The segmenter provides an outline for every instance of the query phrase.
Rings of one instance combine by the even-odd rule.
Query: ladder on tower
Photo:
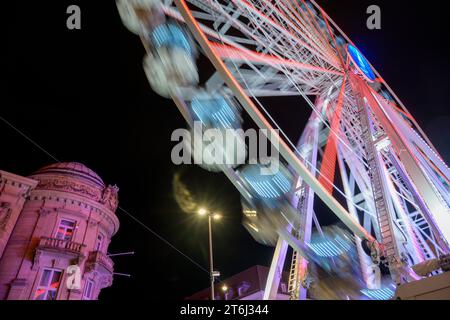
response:
[[[362,136],[365,148],[366,158],[369,169],[369,174],[372,186],[374,202],[379,228],[382,245],[384,250],[383,254],[389,264],[389,268],[393,277],[398,281],[401,271],[398,269],[400,261],[400,255],[397,246],[395,236],[393,230],[393,224],[386,199],[386,195],[387,191],[382,180],[382,175],[377,152],[372,132],[369,109],[366,107],[364,99],[356,93],[358,112],[362,129]],[[355,92],[361,92],[356,89]]]
[[[294,250],[293,252],[290,270],[289,276],[289,280],[288,291],[290,296],[290,300],[299,300],[299,294],[300,290],[301,282],[299,271],[299,266],[301,257],[299,256],[298,252]]]
[[[311,231],[314,218],[313,208],[314,200],[314,192],[304,180],[299,180],[296,186],[295,195],[292,205],[297,209],[298,216],[294,223],[291,231],[293,238],[297,239],[300,243],[304,244],[310,241],[311,235]],[[314,172],[317,163],[317,159],[320,131],[322,127],[318,124],[316,113],[312,113],[309,123],[300,140],[298,147],[304,157],[309,160],[305,164],[310,170]],[[290,296],[290,300],[295,300],[306,299],[306,289],[303,285],[307,272],[307,260],[298,252],[294,249],[289,273],[288,286],[288,291]],[[324,106],[320,99],[315,104]]]
[[[300,292],[303,280],[301,273],[301,266],[304,258],[294,249],[292,256],[288,282],[288,292],[290,296],[290,300],[300,300]],[[305,223],[306,214],[307,198],[309,187],[303,181],[301,186],[296,195],[299,200],[297,207],[299,210],[300,216],[297,225],[296,224],[291,232],[294,238],[301,241],[304,240],[300,231]]]

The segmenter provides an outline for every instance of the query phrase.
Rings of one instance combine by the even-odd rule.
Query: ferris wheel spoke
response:
[[[254,32],[249,29],[248,26],[244,25],[236,20],[236,10],[232,16],[226,16],[227,25],[225,29],[229,29],[230,24],[234,24],[236,28],[248,36],[251,40],[240,37],[232,36],[216,31],[212,30],[201,23],[200,25],[203,31],[214,38],[211,39],[222,42],[230,46],[237,47],[246,53],[252,53],[244,55],[247,60],[250,56],[255,57],[251,50],[246,49],[243,44],[250,44],[259,43],[258,47],[262,52],[267,51],[276,56],[281,60],[278,67],[286,68],[287,64],[290,67],[295,66],[308,69],[315,69],[315,71],[321,71],[332,74],[340,74],[341,72],[333,69],[321,60],[310,54],[308,57],[302,56],[297,53],[292,53],[292,61],[282,61],[286,55],[287,50],[290,46],[286,43],[282,44],[275,42],[268,46],[272,49],[263,49],[267,44],[263,39],[256,37]],[[320,88],[330,86],[332,84],[326,84],[326,78],[317,73],[309,72],[303,72],[306,70],[295,70],[294,68],[291,72],[296,82],[301,86],[308,86],[314,91],[308,90],[301,90],[307,94],[313,94],[320,93]],[[216,30],[223,30],[224,26],[218,27],[218,23],[220,19],[217,19],[218,14],[213,12],[208,6],[210,14],[215,16],[216,20],[215,26]],[[223,7],[218,8],[214,7],[218,11],[222,10],[222,15],[227,15],[231,10],[228,5],[226,11]],[[258,90],[257,95],[262,95],[266,96],[270,94],[270,90]],[[329,82],[336,82],[336,78],[329,77]],[[288,90],[290,96],[299,94]],[[304,61],[307,63],[293,63],[293,61]],[[257,62],[262,62],[262,58],[258,57]],[[267,57],[274,62],[278,62],[271,57]],[[176,16],[176,13],[170,12],[171,16]],[[308,66],[308,62],[312,62],[312,66]],[[190,1],[194,3],[198,4],[199,1]],[[284,41],[282,36],[279,41]],[[308,53],[303,50],[303,55]],[[231,56],[236,58],[236,53]],[[286,95],[286,90],[281,94]],[[321,84],[321,87],[317,87],[317,84]],[[177,18],[182,19],[179,15]],[[255,69],[253,65],[251,68]],[[266,35],[266,39],[269,37]],[[243,56],[241,53],[239,56]]]
[[[253,97],[265,97],[288,96],[315,95],[319,94],[320,90],[308,84],[298,85],[294,86],[286,82],[286,76],[278,74],[276,76],[269,78],[261,78],[258,73],[254,72],[251,70],[240,70],[239,73],[235,73],[231,66],[233,74],[248,94]]]
[[[327,52],[331,56],[336,56],[334,49],[333,49],[318,25],[316,20],[317,18],[303,0],[302,2],[305,8],[306,9],[302,9],[299,5],[298,1],[287,1],[287,4],[285,6],[280,0],[278,2],[281,8],[295,16],[300,21],[302,26],[305,30],[307,35],[321,48]],[[286,6],[289,6],[289,10]]]
[[[255,13],[250,14],[245,10],[239,10],[239,7],[235,6],[233,16],[223,8],[216,4],[215,8],[219,11],[219,16],[223,15],[226,19],[228,25],[231,21],[236,30],[238,30],[248,37],[258,42],[257,50],[263,52],[271,51],[274,54],[283,57],[304,62],[309,61],[313,61],[320,66],[328,64],[333,67],[331,64],[324,60],[318,58],[306,47],[301,46],[302,42],[298,43],[298,38],[292,38],[292,34],[284,32],[279,32],[281,27],[274,22],[270,24],[265,23],[266,27],[266,30],[256,27],[259,25],[259,21],[255,17]],[[249,20],[250,24],[246,24],[238,19],[238,17]],[[225,38],[229,35],[220,32],[221,38]],[[257,11],[256,17],[260,17],[261,13]]]
[[[312,31],[309,24],[310,22],[298,17],[297,13],[290,10],[284,5],[282,1],[275,1],[274,4],[267,0],[261,2],[263,3],[269,8],[271,13],[271,17],[275,20],[288,31],[294,34],[298,37],[302,39],[312,47],[326,56],[333,61],[336,57],[336,53],[332,51],[329,47],[323,45],[323,42],[320,42],[318,37],[315,35],[319,34]],[[296,17],[298,19],[292,19]]]
[[[248,86],[252,87],[256,86],[258,90],[254,92],[258,96],[268,96],[269,91],[260,89],[263,82],[270,86],[271,90],[275,88],[282,89],[278,95],[283,95],[320,94],[325,88],[329,88],[333,82],[337,82],[344,74],[338,71],[307,64],[249,50],[241,46],[231,46],[209,41],[210,45],[221,59],[232,63],[228,63],[231,71],[240,79],[250,77],[247,81]],[[295,83],[301,88],[300,92],[296,92]],[[250,67],[250,70],[244,66]],[[259,75],[260,79],[256,79]],[[280,85],[276,86],[277,82]]]
[[[227,35],[225,36],[203,23],[199,23],[200,27],[202,31],[212,39],[219,42],[222,42],[228,45],[234,46],[240,48],[246,48],[245,46],[255,47],[258,46],[258,42],[255,40],[247,37],[239,36]],[[176,20],[180,22],[184,22],[184,21],[180,13],[172,6],[166,6],[162,8],[164,9],[165,14]],[[217,15],[207,14],[203,13],[202,20],[213,21],[217,21]],[[198,16],[203,12],[193,11],[193,16]]]
[[[240,9],[243,15],[252,22],[253,32],[258,31],[263,32],[262,26],[269,31],[269,27],[271,31],[270,33],[264,32],[269,36],[264,38],[267,41],[272,41],[275,39],[287,39],[290,44],[285,50],[290,49],[295,51],[301,49],[305,50],[311,54],[315,55],[318,59],[326,62],[332,66],[338,69],[340,68],[338,62],[335,57],[327,57],[324,52],[321,52],[319,48],[314,48],[298,35],[302,33],[294,34],[272,19],[268,17],[249,2],[238,1],[232,0],[236,7]]]
[[[305,83],[304,81],[297,81],[305,84],[301,84],[294,85],[289,82],[286,76],[274,68],[266,67],[259,69],[236,69],[234,65],[227,63],[228,68],[233,75],[243,88],[248,95],[254,97],[265,97],[288,96],[315,95],[319,95],[321,90]],[[215,73],[207,82],[207,90],[213,92],[218,90],[221,88],[227,92],[231,92],[224,85],[224,83],[219,74]]]
[[[337,51],[338,56],[341,62],[341,64],[343,67],[346,63],[344,62],[344,58],[343,58],[338,46],[335,35],[334,36],[334,31],[331,29],[330,24],[323,10],[320,7],[320,11],[323,18],[325,22],[328,33],[331,38],[331,40],[335,47]]]
[[[342,72],[319,67],[296,61],[284,59],[269,55],[251,51],[241,48],[234,48],[230,46],[223,45],[215,43],[210,43],[213,48],[222,59],[230,59],[234,60],[238,62],[250,62],[254,64],[260,64],[273,66],[278,67],[284,67],[288,68],[292,70],[296,70],[309,72],[313,72],[321,74],[325,73],[333,75],[343,76]]]
[[[270,66],[262,65],[259,66],[250,64],[247,69],[244,65],[224,60],[229,70],[236,79],[248,93],[255,97],[268,96],[289,96],[320,95],[322,92],[322,86],[324,86],[320,81],[324,83],[329,81],[328,77],[324,76],[311,79],[303,74],[298,74],[286,75],[286,73]],[[222,87],[224,83],[218,74],[214,74],[207,82],[208,88],[214,91]]]

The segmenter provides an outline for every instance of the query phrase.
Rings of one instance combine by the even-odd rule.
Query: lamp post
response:
[[[203,216],[207,215],[208,217],[208,227],[209,249],[210,270],[211,292],[211,300],[215,300],[214,287],[215,277],[217,277],[220,275],[218,271],[214,271],[213,256],[213,249],[212,228],[212,219],[217,220],[221,218],[221,215],[216,213],[211,212],[203,208],[201,208],[198,212],[199,215]]]

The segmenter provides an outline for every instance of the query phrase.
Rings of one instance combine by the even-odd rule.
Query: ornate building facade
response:
[[[97,299],[101,289],[112,285],[114,264],[106,253],[112,237],[119,229],[119,220],[115,214],[118,204],[118,188],[110,185],[108,187],[96,173],[79,163],[59,163],[42,168],[27,178],[0,171],[0,299],[17,300],[88,300]]]

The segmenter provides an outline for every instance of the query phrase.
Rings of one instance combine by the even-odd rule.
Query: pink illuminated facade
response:
[[[26,178],[0,170],[0,299],[15,300],[88,300],[97,299],[101,289],[110,286],[113,280],[113,261],[107,256],[107,250],[112,237],[119,229],[119,221],[115,214],[118,204],[118,188],[114,186],[106,186],[102,180],[96,173],[79,163],[57,163],[43,168]],[[68,283],[68,277],[81,280],[74,287],[72,282]],[[75,277],[70,276],[74,269],[79,271]]]

